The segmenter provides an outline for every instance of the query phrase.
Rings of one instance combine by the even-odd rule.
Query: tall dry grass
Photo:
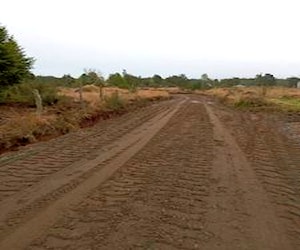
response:
[[[300,90],[294,88],[272,87],[246,87],[240,88],[234,87],[232,88],[217,88],[208,90],[203,93],[208,95],[217,97],[221,102],[238,107],[266,107],[278,109],[284,111],[288,110],[299,111],[300,94]]]
[[[103,94],[104,98],[108,98],[117,92],[120,97],[125,101],[133,101],[139,99],[155,100],[158,99],[166,99],[170,98],[170,94],[166,90],[158,89],[146,89],[148,90],[138,89],[135,93],[128,90],[115,87],[103,87]],[[100,98],[99,88],[93,85],[88,85],[83,87],[82,92],[83,90],[83,97],[84,101],[88,102],[89,104],[94,106],[99,104]],[[73,98],[75,101],[79,102],[80,99],[78,89],[70,88],[59,88],[59,94]]]
[[[79,128],[87,121],[91,120],[93,121],[104,112],[115,112],[120,109],[124,109],[131,103],[138,102],[142,100],[149,100],[166,99],[170,97],[168,91],[151,89],[145,90],[138,90],[133,93],[127,90],[111,87],[103,88],[103,100],[100,99],[100,90],[98,86],[89,85],[83,87],[83,99],[85,103],[83,110],[81,107],[78,89],[72,88],[58,88],[58,94],[63,97],[59,102],[52,106],[45,107],[42,115],[38,116],[33,109],[22,107],[7,107],[0,120],[0,152],[4,150],[15,146],[28,144],[36,141],[43,137],[64,134]]]

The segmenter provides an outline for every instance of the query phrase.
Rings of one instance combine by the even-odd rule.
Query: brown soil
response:
[[[84,129],[46,142],[38,143],[19,151],[5,154],[0,158],[0,249],[219,249],[300,249],[300,153],[299,123],[274,114],[244,113],[220,106],[206,97],[187,95],[182,95],[171,100],[155,104],[100,123],[93,127]]]

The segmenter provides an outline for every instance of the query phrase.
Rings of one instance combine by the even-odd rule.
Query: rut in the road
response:
[[[169,101],[160,107],[154,106],[147,111],[156,110],[146,120],[142,119],[142,125],[133,129],[135,122],[131,125],[132,131],[128,132],[114,143],[114,139],[104,147],[97,148],[89,154],[89,159],[85,159],[67,166],[61,166],[61,170],[40,180],[41,181],[32,186],[27,188],[4,200],[0,204],[0,233],[0,239],[5,238],[0,247],[14,247],[19,249],[26,244],[44,228],[51,224],[56,218],[60,212],[72,204],[76,203],[76,199],[81,198],[89,191],[101,183],[100,179],[106,178],[105,175],[112,174],[118,167],[122,165],[154,135],[168,120],[177,109],[179,105],[173,105],[172,109],[168,108],[174,101]],[[87,141],[83,141],[80,145],[83,146],[90,142],[96,141],[100,140],[87,130]],[[119,124],[119,118],[113,121],[118,124],[120,130],[124,129],[128,131],[126,123]],[[137,117],[144,118],[145,112],[141,111],[136,114]],[[94,129],[100,134],[103,127],[99,126]],[[36,161],[32,164],[38,168],[40,162]],[[72,138],[66,138],[66,141],[72,141]],[[17,237],[17,242],[13,239]],[[93,154],[99,154],[94,157]],[[111,163],[107,164],[108,160]]]
[[[214,235],[204,229],[205,198],[209,193],[209,178],[211,167],[213,142],[211,124],[203,106],[191,104],[180,110],[161,132],[139,153],[123,167],[107,182],[92,192],[88,197],[53,226],[43,238],[33,243],[30,247],[54,248],[63,247],[67,249],[125,249],[136,248],[189,249],[200,246],[202,242],[210,239]]]
[[[287,230],[287,234],[295,246],[295,249],[300,249],[300,140],[296,141],[295,138],[289,138],[282,130],[282,120],[280,123],[275,117],[271,118],[263,114],[248,114],[234,113],[230,110],[223,110],[219,115],[227,126],[234,134],[240,146],[246,154],[266,192],[270,196],[270,200],[278,212],[280,219],[285,219]]]
[[[122,136],[143,123],[161,111],[166,109],[169,105],[161,105],[160,107],[152,106],[145,108],[137,113],[134,112],[126,114],[117,119],[102,122],[91,128],[72,133],[48,142],[41,144],[41,143],[34,145],[27,150],[22,151],[18,154],[10,154],[5,157],[1,157],[0,164],[0,201],[15,194],[21,190],[37,183],[45,177],[61,170],[76,162],[86,159],[91,159],[95,158],[98,150]]]

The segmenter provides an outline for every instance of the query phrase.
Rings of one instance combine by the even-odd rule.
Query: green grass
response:
[[[288,97],[281,97],[283,98],[275,99],[271,99],[270,101],[275,104],[279,106],[284,110],[291,111],[300,111],[300,98]]]
[[[234,102],[234,106],[238,108],[250,108],[255,107],[253,108],[269,106],[269,104],[266,100],[265,98],[261,97],[257,97],[251,96],[253,97],[243,97],[239,98]]]

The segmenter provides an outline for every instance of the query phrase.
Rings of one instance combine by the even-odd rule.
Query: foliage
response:
[[[113,110],[114,111],[122,109],[125,107],[125,102],[120,96],[117,90],[113,94],[104,98],[105,104],[105,108],[109,110]]]
[[[178,86],[183,87],[187,82],[188,84],[188,78],[183,74],[179,75],[174,75],[167,78],[165,80],[167,84],[166,85],[170,87]]]
[[[136,92],[138,86],[141,85],[141,77],[137,77],[133,75],[127,73],[126,70],[123,70],[123,80],[124,78],[126,88],[130,90],[132,92]]]
[[[230,79],[222,79],[220,82],[219,86],[224,87],[230,87],[234,86],[241,85],[241,80],[238,78],[234,78]]]
[[[281,106],[284,110],[291,111],[300,111],[300,99],[296,97],[286,96],[285,96],[278,99],[273,100],[273,102]]]
[[[26,57],[24,50],[19,46],[13,37],[9,35],[5,27],[0,26],[0,89],[15,84],[19,83],[26,78],[30,76],[30,70],[33,64],[33,58]]]
[[[39,75],[35,76],[34,81],[35,82],[41,84],[50,84],[57,87],[77,87],[78,85],[78,79],[77,79],[73,77],[69,74],[66,74],[61,77],[49,76],[43,76]]]
[[[127,86],[126,82],[122,75],[119,73],[113,73],[115,74],[110,74],[107,80],[108,85],[113,86],[115,86],[121,88],[126,88]]]
[[[241,98],[240,98],[234,102],[234,106],[240,108],[257,107],[267,106],[268,104],[264,98],[260,96],[245,96]]]
[[[297,87],[297,84],[300,80],[300,78],[296,77],[291,77],[286,79],[287,83],[286,82],[287,87]]]
[[[91,84],[99,86],[102,85],[104,85],[104,79],[101,73],[96,71],[97,70],[90,69],[89,70],[85,70],[85,73],[84,73],[80,76],[78,80],[83,84],[81,85],[91,85]]]
[[[74,79],[70,74],[65,74],[61,79],[63,82],[64,86],[70,86],[70,87],[74,85],[76,81],[75,77]]]
[[[36,88],[38,90],[42,98],[43,104],[46,105],[51,105],[56,103],[59,99],[60,98],[57,93],[57,88],[54,86],[50,84],[41,84],[37,82],[33,81],[31,82],[26,82],[16,85],[11,86],[6,89],[2,92],[2,98],[1,98],[4,103],[21,103],[26,104],[30,106],[34,106],[35,105],[34,98],[32,91]]]
[[[159,75],[155,74],[154,76],[153,74],[152,81],[154,86],[163,86],[163,78]]]
[[[108,79],[107,81],[108,85],[126,89],[128,89],[132,92],[135,92],[138,86],[143,86],[141,77],[138,77],[131,74],[128,74],[126,70],[123,70],[122,74],[117,73],[111,74],[110,74]]]
[[[271,74],[268,73],[264,75],[260,74],[258,74],[255,79],[257,85],[260,86],[272,86],[276,84],[276,78]]]
[[[201,75],[201,80],[205,81],[209,81],[210,80],[208,76],[209,75],[205,73]]]

